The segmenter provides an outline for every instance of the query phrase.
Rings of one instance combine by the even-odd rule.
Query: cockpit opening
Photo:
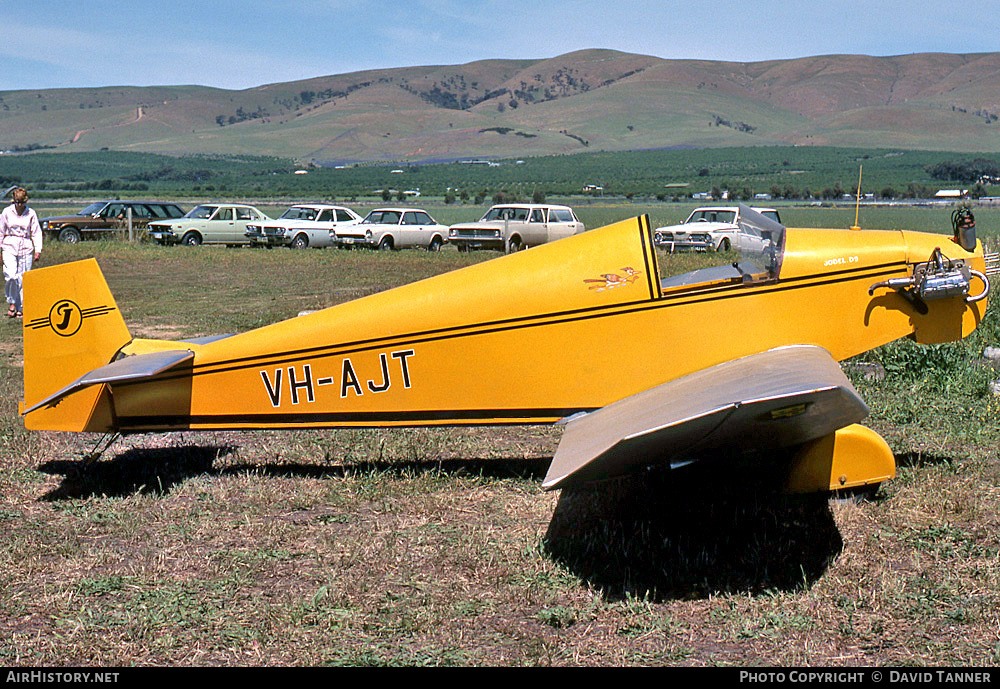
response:
[[[666,293],[733,283],[762,283],[776,280],[779,274],[785,245],[785,227],[778,222],[759,213],[741,203],[737,229],[729,230],[729,251],[683,254],[659,252],[657,258],[661,290]]]

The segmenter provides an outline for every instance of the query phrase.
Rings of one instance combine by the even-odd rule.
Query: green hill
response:
[[[0,149],[22,150],[43,147],[60,151],[121,150],[154,152],[270,155],[317,161],[446,160],[466,157],[517,156],[656,148],[785,145],[849,146],[960,151],[1000,151],[1000,54],[919,54],[889,57],[837,55],[752,63],[665,59],[606,50],[585,50],[543,60],[485,60],[462,65],[397,68],[320,77],[235,91],[197,86],[127,87],[0,91]]]

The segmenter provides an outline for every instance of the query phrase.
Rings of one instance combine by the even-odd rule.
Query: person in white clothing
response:
[[[12,192],[13,203],[0,213],[0,245],[5,283],[5,294],[8,305],[8,317],[22,317],[23,305],[22,275],[31,268],[33,262],[39,259],[42,248],[42,234],[39,222],[35,211],[27,207],[28,195],[25,189],[19,187]]]

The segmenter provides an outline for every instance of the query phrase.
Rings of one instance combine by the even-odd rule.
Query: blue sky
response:
[[[458,64],[487,58],[545,58],[584,48],[608,48],[669,58],[753,61],[836,53],[891,55],[919,52],[971,53],[1000,50],[1000,2],[844,0],[829,2],[774,0],[554,0],[385,0],[200,0],[129,0],[39,0],[15,4],[10,0],[0,0],[5,29],[0,44],[0,90],[112,85],[199,84],[231,89],[366,69],[429,64]]]

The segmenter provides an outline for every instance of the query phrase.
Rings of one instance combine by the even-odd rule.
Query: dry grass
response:
[[[19,330],[4,321],[0,351],[1,436],[6,450],[0,473],[0,569],[0,662],[9,665],[905,665],[991,665],[1000,662],[1000,483],[995,409],[965,390],[919,387],[929,419],[895,420],[913,382],[896,375],[864,392],[875,400],[873,424],[890,439],[900,463],[899,475],[871,502],[829,503],[824,496],[792,499],[770,493],[765,467],[751,463],[722,483],[719,464],[685,475],[661,475],[551,494],[539,487],[560,432],[548,427],[387,431],[179,433],[124,438],[84,475],[75,470],[96,437],[24,431],[15,409],[21,394]],[[194,251],[92,245],[50,248],[49,263],[96,251],[125,313],[141,332],[195,334],[240,329],[298,312],[304,294],[319,305],[359,291],[380,289],[482,257],[418,253]],[[197,283],[211,282],[216,298],[193,300]],[[278,265],[294,270],[296,285],[288,285]],[[720,465],[728,476],[739,464]]]

